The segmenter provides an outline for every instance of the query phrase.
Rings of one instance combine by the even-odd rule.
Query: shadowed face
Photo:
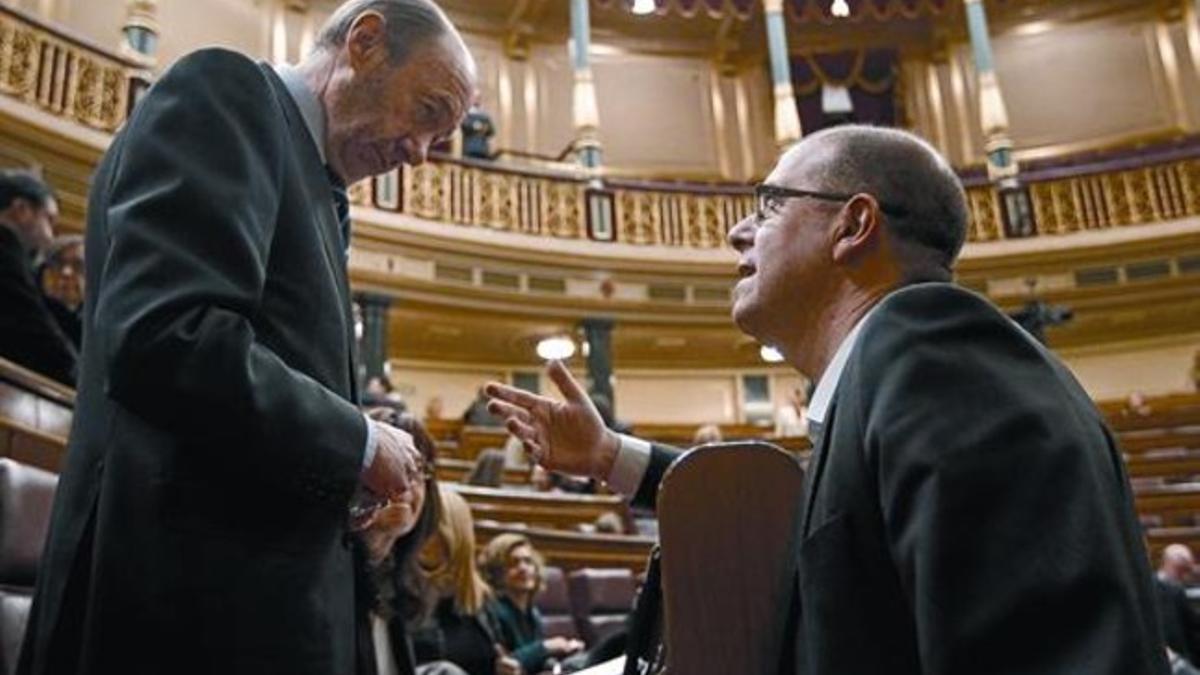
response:
[[[54,229],[59,213],[57,201],[52,198],[39,205],[35,202],[24,198],[16,198],[3,213],[3,218],[14,226],[19,238],[26,249],[42,253],[47,252],[53,243]]]
[[[392,62],[386,48],[382,18],[368,13],[351,29],[344,52],[351,68],[342,70],[327,100],[327,158],[333,169],[349,184],[367,177],[384,173],[404,164],[419,165],[425,161],[430,146],[448,137],[458,126],[468,110],[475,87],[474,66],[461,44],[449,36],[414,45],[405,59],[397,65]]]

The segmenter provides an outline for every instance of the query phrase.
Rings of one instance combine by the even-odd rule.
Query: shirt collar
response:
[[[859,335],[863,326],[879,305],[878,302],[856,323],[840,344],[829,364],[817,383],[807,410],[807,418],[810,424],[818,427],[824,423],[826,415],[849,358],[858,340]]]
[[[288,64],[274,65],[276,72],[284,84],[288,92],[295,102],[310,136],[314,143],[322,163],[326,162],[324,142],[326,129],[325,111],[320,101],[314,92],[308,86],[298,68]]]

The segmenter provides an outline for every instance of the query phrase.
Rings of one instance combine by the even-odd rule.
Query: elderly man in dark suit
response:
[[[967,213],[963,192],[952,170],[925,142],[901,131],[849,126],[814,134],[787,152],[758,192],[758,212],[731,230],[728,241],[740,254],[732,317],[743,331],[777,348],[796,369],[818,383],[808,411],[813,450],[803,505],[792,618],[796,658],[785,658],[785,670],[811,675],[950,674],[964,673],[1129,675],[1167,672],[1148,565],[1132,506],[1131,492],[1115,442],[1088,397],[1057,359],[983,298],[950,284],[952,266],[965,238]],[[654,503],[659,478],[678,452],[606,431],[578,385],[559,363],[549,373],[567,397],[561,403],[493,383],[493,406],[532,454],[550,467],[598,476],[645,505]]]
[[[58,323],[37,282],[32,263],[35,256],[46,253],[52,244],[54,225],[58,215],[57,201],[52,190],[40,179],[24,171],[9,170],[0,172],[0,356],[71,387],[75,385],[78,355],[74,345]]]
[[[160,78],[116,137],[94,177],[88,211],[83,368],[74,423],[19,669],[20,673],[270,673],[344,675],[360,668],[370,637],[356,634],[354,581],[347,526],[352,497],[361,487],[379,499],[401,498],[420,476],[411,435],[364,417],[357,409],[350,296],[347,281],[348,215],[345,184],[406,164],[421,163],[429,145],[456,129],[474,93],[474,64],[455,28],[430,0],[350,0],[333,13],[311,54],[296,68],[274,68],[229,51],[210,48],[184,57]]]

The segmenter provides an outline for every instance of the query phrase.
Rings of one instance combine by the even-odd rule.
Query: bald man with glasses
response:
[[[1168,672],[1149,569],[1120,452],[1100,413],[1062,363],[988,301],[951,283],[953,265],[966,237],[968,214],[964,193],[954,172],[928,144],[902,131],[847,125],[812,135],[788,151],[756,194],[757,212],[730,231],[728,239],[739,255],[731,315],[741,331],[778,350],[793,367],[817,383],[807,413],[813,448],[801,511],[796,581],[789,622],[796,653],[783,656],[784,671],[809,675],[1075,674],[1120,675]],[[565,395],[561,402],[498,384],[489,385],[492,409],[546,468],[599,477],[640,505],[653,506],[660,478],[680,451],[607,431],[579,385],[561,363],[551,363],[548,373]]]

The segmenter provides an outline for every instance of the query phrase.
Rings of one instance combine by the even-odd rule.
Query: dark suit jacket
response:
[[[71,387],[75,387],[77,354],[76,349],[58,325],[35,279],[29,259],[16,234],[6,227],[0,225],[0,356]]]
[[[1183,587],[1173,582],[1155,576],[1155,585],[1157,593],[1159,614],[1164,633],[1165,644],[1194,665],[1200,657],[1200,617],[1192,607]]]
[[[1089,398],[1059,361],[983,298],[948,284],[930,283],[903,288],[884,299],[864,325],[817,438],[807,476],[798,561],[799,618],[796,624],[796,671],[810,675],[984,674],[1127,675],[1167,672],[1149,567],[1133,510],[1131,492],[1115,442]],[[653,500],[655,483],[672,457],[670,449],[657,447],[638,499]]]
[[[351,551],[345,533],[348,503],[360,477],[367,425],[354,404],[353,333],[344,254],[325,172],[298,110],[271,69],[230,51],[209,48],[184,57],[155,84],[111,145],[94,177],[88,209],[84,355],[75,417],[19,669],[20,673],[215,673],[344,675],[355,671],[355,616]]]

